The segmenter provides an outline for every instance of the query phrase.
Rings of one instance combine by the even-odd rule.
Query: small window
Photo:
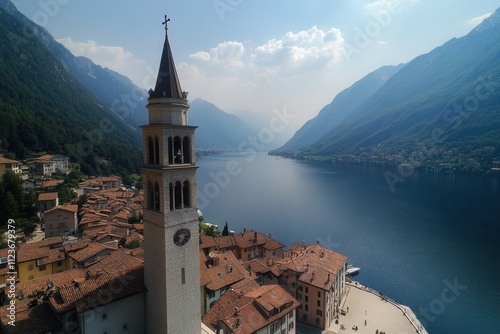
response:
[[[308,304],[305,304],[305,311],[308,311]]]
[[[317,306],[320,307],[321,306],[321,302],[319,299],[317,302]]]
[[[321,291],[318,291],[318,298],[321,298]]]
[[[305,298],[305,302],[308,302],[308,296],[306,294]]]
[[[317,310],[316,313],[318,316],[322,316],[322,311],[321,310]]]
[[[28,275],[28,280],[33,280],[34,278],[33,274],[32,276],[31,274],[29,277]]]
[[[298,288],[299,291],[303,291],[303,286],[301,285],[299,285]]]
[[[305,287],[305,293],[308,293],[308,287]]]
[[[105,313],[103,314],[102,314],[101,318],[102,320],[106,320],[107,318],[107,314]]]
[[[57,265],[58,267],[62,266],[62,261],[57,261]]]
[[[43,265],[39,266],[39,271],[45,271],[46,269],[46,265]]]
[[[27,271],[32,271],[33,269],[33,265],[28,265],[27,267]]]

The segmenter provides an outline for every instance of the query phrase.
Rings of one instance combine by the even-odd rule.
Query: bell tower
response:
[[[144,195],[144,222],[145,312],[145,329],[147,334],[184,333],[201,333],[199,252],[198,245],[199,234],[196,191],[195,126],[188,126],[188,108],[187,93],[181,90],[168,38],[167,22],[171,20],[165,16],[165,40],[155,88],[150,90],[147,107],[149,116],[149,123],[141,127],[143,131],[143,156],[144,162],[142,170]]]

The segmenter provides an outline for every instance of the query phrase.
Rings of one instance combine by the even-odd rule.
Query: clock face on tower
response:
[[[180,228],[182,229],[177,230],[173,238],[174,243],[179,246],[181,246],[185,244],[189,241],[190,237],[190,230],[185,228]]]

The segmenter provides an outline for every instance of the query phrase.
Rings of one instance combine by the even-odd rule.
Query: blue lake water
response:
[[[412,308],[430,333],[500,333],[500,177],[428,173],[416,171],[395,186],[392,191],[384,175],[386,169],[361,166],[343,166],[278,158],[259,153],[242,152],[206,157],[198,161],[198,204],[204,215],[205,221],[219,225],[220,230],[227,221],[229,228],[238,232],[246,228],[268,233],[288,246],[294,242],[319,243],[349,257],[349,263],[362,268],[357,280]]]

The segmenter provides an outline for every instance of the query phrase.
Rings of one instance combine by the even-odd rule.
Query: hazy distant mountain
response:
[[[313,144],[330,130],[341,124],[349,114],[359,106],[364,100],[375,92],[389,80],[403,65],[395,66],[384,66],[369,74],[338,94],[331,103],[322,108],[317,116],[305,123],[285,145],[280,150],[293,150],[306,148]]]
[[[206,149],[236,149],[240,147],[249,148],[245,144],[249,135],[253,135],[251,129],[239,118],[220,109],[214,105],[198,97],[190,103],[189,116],[189,124],[199,126],[196,132],[196,144],[197,148]]]
[[[422,149],[422,143],[427,143],[433,149],[437,147],[456,150],[455,154],[458,155],[489,146],[499,151],[500,141],[500,10],[497,10],[492,16],[464,37],[455,38],[426,54],[419,56],[407,64],[396,73],[378,90],[353,111],[349,115],[341,125],[330,131],[310,147],[302,152],[304,155],[327,156],[349,153],[359,154],[368,148],[376,149],[380,154],[399,153],[409,154]]]
[[[114,172],[128,173],[137,172],[141,161],[140,149],[141,133],[133,130],[93,93],[64,68],[64,66],[31,31],[24,23],[0,7],[0,35],[4,43],[0,43],[0,137],[1,145],[10,152],[16,153],[16,159],[23,159],[30,151],[67,154],[74,161],[80,163],[84,172],[91,174]],[[12,7],[6,7],[12,12]]]
[[[15,6],[8,0],[0,0],[0,6],[27,26],[63,65],[65,69],[81,82],[104,102],[108,104],[117,115],[124,119],[126,123],[130,125],[138,131],[137,126],[142,125],[147,123],[147,112],[145,107],[148,96],[146,90],[140,88],[135,85],[126,77],[114,71],[95,64],[89,59],[85,57],[76,57],[61,44],[54,39],[47,30],[37,25],[17,10]],[[21,35],[11,41],[15,44],[20,43],[27,39],[25,35]]]

